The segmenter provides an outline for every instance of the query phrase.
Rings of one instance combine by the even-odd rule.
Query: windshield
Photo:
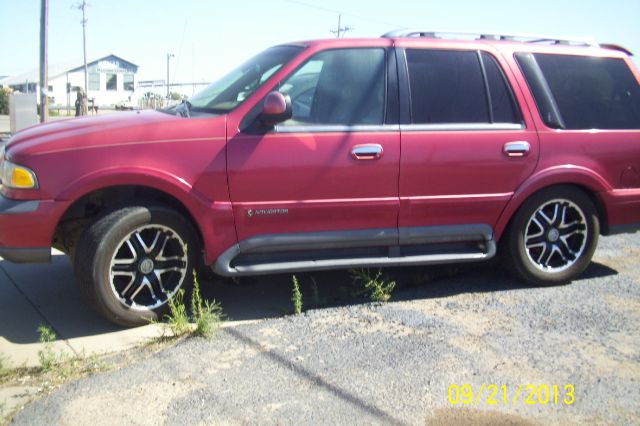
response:
[[[285,64],[304,48],[297,46],[277,46],[264,51],[192,97],[189,102],[192,111],[198,111],[216,113],[227,113],[240,104],[249,97]]]

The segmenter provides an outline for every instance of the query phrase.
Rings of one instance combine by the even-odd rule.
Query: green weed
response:
[[[191,315],[190,317],[184,301],[184,290],[180,289],[176,295],[169,302],[170,313],[164,318],[172,332],[173,337],[180,337],[186,334],[208,338],[212,336],[219,327],[224,318],[224,314],[221,305],[214,300],[211,302],[202,299],[197,275],[194,270],[194,279],[193,290],[191,296]]]
[[[166,315],[165,319],[169,325],[174,337],[178,337],[186,334],[191,331],[187,309],[184,303],[184,290],[180,289],[169,301],[170,314]]]
[[[203,302],[200,292],[199,284],[196,273],[194,271],[194,283],[191,301],[191,307],[193,319],[196,325],[193,334],[201,337],[210,338],[215,332],[219,328],[220,324],[224,318],[224,314],[221,305],[214,300],[211,304],[208,300]]]
[[[302,297],[298,280],[295,274],[292,276],[293,284],[292,295],[292,299],[294,314],[301,314],[303,306]]]
[[[39,341],[42,345],[42,347],[38,352],[38,356],[42,370],[45,371],[49,371],[61,360],[61,354],[56,353],[53,347],[53,343],[57,337],[54,331],[49,327],[45,325],[40,325],[37,330],[39,334]]]
[[[355,270],[356,269],[349,271],[354,282],[363,286],[371,301],[382,303],[387,302],[391,297],[392,292],[396,285],[396,281],[391,281],[387,278],[383,276],[381,270],[378,270],[374,277],[369,269],[361,269]]]

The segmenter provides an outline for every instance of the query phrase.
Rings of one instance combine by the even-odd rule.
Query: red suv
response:
[[[484,34],[462,40],[422,31],[393,32],[377,39],[339,39],[293,43],[269,48],[180,106],[166,111],[137,111],[54,122],[17,133],[1,153],[0,256],[13,262],[47,262],[52,245],[71,256],[80,290],[99,312],[116,323],[135,326],[163,314],[169,299],[190,282],[192,270],[204,263],[224,277],[337,268],[433,264],[489,260],[500,250],[518,276],[534,284],[554,284],[577,278],[589,264],[599,237],[640,228],[640,75],[624,48],[578,40]]]

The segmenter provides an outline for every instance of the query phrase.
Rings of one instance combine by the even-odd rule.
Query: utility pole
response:
[[[86,0],[83,0],[81,4],[76,7],[82,11],[82,15],[83,37],[83,45],[84,67],[84,88],[85,94],[88,94],[88,74],[87,65],[86,42],[86,22],[87,24],[86,13],[87,6]]]
[[[339,14],[338,17],[338,25],[336,30],[330,30],[331,33],[336,34],[336,38],[341,38],[346,32],[355,29],[352,27],[347,27],[349,26],[342,27],[341,24],[341,14]]]
[[[82,11],[83,17],[82,21],[83,29],[83,46],[84,68],[84,85],[85,93],[88,94],[88,72],[87,65],[86,42],[86,22],[87,24],[86,13],[87,5],[86,0],[83,0],[82,6]]]
[[[41,0],[40,40],[40,110],[40,122],[43,123],[47,121],[48,115],[48,0]]]
[[[170,96],[170,86],[169,82],[170,68],[170,58],[175,56],[174,55],[174,54],[167,53],[167,77],[166,81],[167,85],[167,94],[166,96],[168,100]]]

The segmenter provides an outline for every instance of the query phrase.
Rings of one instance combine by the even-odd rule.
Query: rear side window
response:
[[[408,49],[406,53],[409,77],[413,123],[435,124],[444,123],[489,123],[489,115],[481,68],[476,51],[456,51]]]
[[[519,112],[516,105],[514,96],[506,81],[503,73],[495,58],[486,52],[482,52],[481,55],[489,89],[493,122],[500,123],[516,123],[521,121]]]
[[[640,129],[640,85],[623,59],[544,54],[534,54],[535,61],[541,72],[552,96],[565,129]],[[542,97],[547,95],[542,91],[533,91],[539,108],[546,102]],[[528,81],[533,77],[524,72]],[[518,60],[522,61],[521,57],[517,55]]]
[[[489,54],[482,52],[415,49],[407,49],[406,53],[411,97],[412,121],[417,124],[478,123],[516,123],[520,122],[513,96],[501,70],[495,59]]]

